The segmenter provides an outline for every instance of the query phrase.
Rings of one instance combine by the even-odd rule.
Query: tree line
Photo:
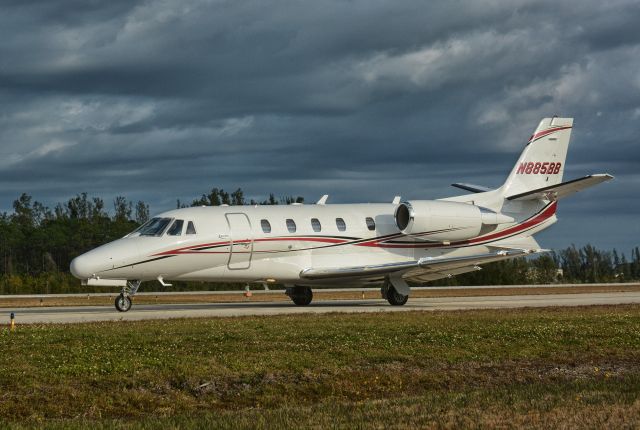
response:
[[[132,202],[122,196],[114,197],[110,211],[102,198],[81,193],[50,208],[24,193],[13,202],[13,211],[0,213],[0,294],[88,292],[69,272],[69,264],[73,258],[91,249],[124,236],[149,219],[149,205],[142,201]],[[572,246],[562,250],[532,258],[521,258],[484,265],[483,270],[433,282],[438,285],[480,285],[501,284],[615,282],[640,280],[640,251],[637,247],[632,250],[629,259],[622,252],[599,250],[589,244],[581,248]],[[303,197],[285,196],[277,198],[273,193],[263,200],[246,199],[241,187],[230,193],[221,188],[214,188],[187,203],[177,200],[176,207],[234,205],[266,205],[303,203]],[[187,290],[241,288],[242,285],[189,283],[175,283],[175,289]],[[145,288],[159,288],[155,283]],[[94,291],[105,291],[98,286]]]
[[[598,283],[631,282],[640,280],[640,250],[637,246],[631,250],[631,260],[627,259],[624,253],[620,253],[615,249],[611,251],[600,250],[588,244],[580,248],[573,245],[564,249],[543,254],[533,257],[524,257],[487,264],[482,266],[482,270],[464,274],[443,280],[435,281],[431,284],[444,285],[512,285],[566,283]]]

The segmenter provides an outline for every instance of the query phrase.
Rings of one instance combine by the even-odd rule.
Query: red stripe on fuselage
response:
[[[210,247],[224,245],[229,243],[229,241],[225,241],[223,242],[214,242],[195,245],[179,248],[158,253],[152,255],[152,256],[165,255],[172,255],[182,253],[182,251],[190,251],[195,248]]]
[[[166,255],[202,253],[218,253],[216,252],[210,252],[198,251],[197,248],[231,245],[233,243],[239,244],[244,243],[250,243],[252,239],[242,239],[233,241],[215,242],[195,245],[166,251],[155,254],[152,256]],[[253,242],[289,241],[305,241],[336,244],[349,242],[344,239],[331,238],[303,237],[288,237],[286,238],[264,238],[254,239]]]
[[[350,240],[335,238],[321,237],[310,237],[306,236],[300,237],[260,238],[252,240],[255,242],[272,242],[303,241],[336,244],[341,244],[357,246],[399,249],[404,248],[426,248],[443,247],[443,243],[424,243],[402,244],[385,243],[386,241],[399,238],[402,234],[393,234],[356,243],[359,239]],[[446,247],[452,247],[479,244],[497,240],[522,232],[546,221],[556,213],[557,206],[557,202],[552,202],[537,214],[521,223],[506,229],[497,232],[467,240],[452,242]],[[153,256],[184,254],[227,254],[229,251],[199,251],[198,248],[230,245],[233,243],[239,244],[244,243],[250,243],[252,239],[245,239],[234,241],[214,242],[179,248],[151,255]],[[267,250],[262,250],[258,252],[272,252]]]

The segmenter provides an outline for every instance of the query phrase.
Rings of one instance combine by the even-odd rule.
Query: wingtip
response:
[[[589,176],[594,177],[598,177],[602,178],[607,181],[615,178],[614,176],[608,173],[601,173],[597,174],[593,174]]]

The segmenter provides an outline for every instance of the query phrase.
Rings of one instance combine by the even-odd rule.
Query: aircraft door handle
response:
[[[228,239],[229,237],[229,235],[227,234],[219,234],[219,238],[222,239]]]

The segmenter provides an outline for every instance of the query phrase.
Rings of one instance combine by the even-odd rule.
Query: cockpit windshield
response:
[[[167,232],[167,235],[174,236],[180,236],[182,232],[184,221],[179,219],[174,221],[174,222]]]
[[[137,229],[134,233],[138,233],[141,236],[161,236],[170,222],[171,222],[172,218],[153,218]]]

